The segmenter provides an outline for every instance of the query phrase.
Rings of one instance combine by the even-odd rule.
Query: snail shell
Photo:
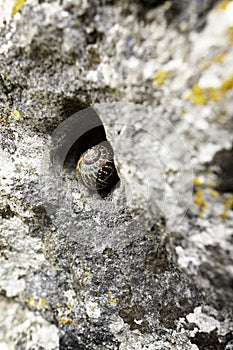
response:
[[[76,177],[78,180],[81,179],[84,185],[88,188],[92,190],[101,190],[110,186],[113,185],[118,177],[114,163],[112,151],[108,148],[102,145],[97,145],[90,148],[85,152],[81,156],[77,164],[76,171]]]

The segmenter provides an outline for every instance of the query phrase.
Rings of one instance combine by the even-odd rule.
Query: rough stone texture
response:
[[[192,161],[200,158],[200,154],[192,149],[192,139],[190,133],[188,139],[181,143],[179,128],[183,129],[183,125],[176,123],[176,128],[172,129],[168,123],[152,109],[125,103],[110,104],[97,106],[98,113],[103,119],[109,140],[115,150],[116,164],[123,183],[126,188],[128,206],[136,217],[145,225],[147,230],[154,224],[159,216],[164,213],[167,224],[167,230],[165,234],[168,243],[178,264],[202,286],[211,288],[218,293],[217,297],[232,304],[232,259],[233,253],[231,244],[232,226],[232,221],[224,223],[225,218],[220,215],[223,209],[216,204],[215,216],[212,207],[210,214],[208,209],[209,203],[202,204],[203,195],[200,189],[203,185],[198,182],[194,190],[199,191],[200,195],[195,194],[192,201],[192,183],[193,171],[190,159],[191,151],[193,154]],[[215,149],[222,139],[222,145],[231,138],[230,132],[226,129],[211,130],[211,126],[204,135],[209,147]],[[213,187],[218,185],[214,183],[214,175],[209,167],[204,163],[201,176],[208,176],[213,182],[205,185],[215,199],[211,205],[215,205],[217,192],[213,192]],[[220,155],[216,154],[211,164],[215,164]],[[191,204],[194,200],[199,206],[199,213],[197,213],[196,205]],[[193,126],[192,131],[192,137],[197,137]],[[216,145],[211,145],[215,140],[213,135],[217,136]],[[222,151],[221,154],[231,154],[231,151]],[[229,210],[232,204],[232,197],[225,197],[230,199]],[[205,153],[206,160],[209,155]],[[228,166],[232,163],[230,159]],[[213,129],[217,126],[213,125]]]
[[[28,350],[37,348],[40,349],[45,349],[54,350],[58,348],[59,341],[58,330],[55,325],[49,323],[42,317],[27,309],[15,301],[1,297],[0,302],[1,314],[0,318],[1,326],[0,335],[1,339],[0,346],[1,350],[10,349],[23,349]]]
[[[12,1],[2,2],[0,49],[1,164],[0,237],[0,349],[12,349],[143,350],[172,349],[191,350],[217,349],[230,350],[232,346],[232,130],[233,73],[232,68],[233,47],[232,43],[233,1],[223,1],[211,11],[214,1],[131,1],[127,4],[122,1],[57,1],[45,2],[32,0],[28,3],[11,19]],[[49,154],[52,149],[51,135],[59,124],[74,113],[91,105],[98,111],[115,154],[116,165],[121,179],[121,184],[105,197],[90,192],[75,180],[75,160],[69,156],[59,175],[51,167]]]

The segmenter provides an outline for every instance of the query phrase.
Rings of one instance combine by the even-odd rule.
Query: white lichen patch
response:
[[[132,331],[128,330],[129,326],[122,321],[118,316],[109,326],[112,332],[115,336],[120,342],[119,350],[159,350],[163,349],[172,350],[186,350],[195,349],[191,343],[185,336],[175,331],[171,331],[166,334],[166,337],[162,337],[163,339],[156,335],[146,334],[142,335],[139,331],[136,330]]]
[[[215,224],[214,225],[210,225],[202,232],[197,232],[196,234],[192,235],[191,240],[195,245],[196,246],[202,247],[204,245],[208,246],[209,245],[219,245],[223,250],[227,250],[230,249],[228,241],[229,242],[230,241],[232,233],[232,229],[230,227],[226,228],[224,224],[215,222]]]
[[[4,291],[8,297],[18,296],[22,294],[25,287],[25,283],[24,279],[31,268],[37,268],[42,265],[44,266],[47,264],[43,253],[43,245],[41,240],[27,236],[28,232],[28,228],[20,218],[14,217],[10,219],[5,219],[0,222],[0,238],[3,246],[2,255],[0,258],[1,263],[0,266],[0,289]]]
[[[194,312],[187,315],[186,318],[189,323],[191,323],[195,324],[198,328],[196,331],[200,330],[203,332],[209,333],[215,330],[219,333],[219,334],[224,335],[228,332],[229,328],[229,324],[230,320],[226,320],[222,322],[216,319],[216,317],[215,317],[207,315],[206,313],[202,311],[202,307],[201,306],[194,308]],[[216,310],[212,310],[212,315],[216,316],[217,312]]]
[[[197,274],[198,270],[198,267],[201,263],[202,262],[198,253],[194,254],[192,249],[185,249],[182,247],[177,245],[176,250],[175,250],[178,256],[178,263],[181,268],[187,269],[193,274]]]
[[[1,350],[16,350],[20,344],[23,349],[28,350],[42,348],[48,350],[57,350],[59,346],[59,336],[57,327],[49,323],[39,315],[36,315],[31,311],[23,307],[18,303],[2,297],[0,299],[0,325],[1,323],[0,332],[0,342]]]
[[[228,44],[227,40],[226,29],[233,25],[233,2],[231,1],[225,9],[221,12],[217,7],[211,11],[208,17],[208,24],[204,30],[201,34],[193,34],[193,38],[194,44],[192,55],[193,62],[198,62],[196,61],[203,57],[206,57],[204,53],[211,52],[212,47],[223,47]],[[218,25],[215,24],[218,23]]]
[[[1,176],[1,184],[0,188],[1,198],[0,206],[4,216],[0,220],[0,238],[2,250],[0,269],[0,288],[8,297],[19,296],[23,294],[25,287],[25,278],[28,272],[32,268],[37,268],[43,264],[45,267],[46,261],[43,252],[43,244],[40,239],[29,236],[29,226],[23,221],[33,216],[26,202],[22,205],[22,199],[26,197],[22,190],[24,184],[32,179],[28,176],[29,171],[32,167],[32,163],[29,159],[34,159],[35,165],[38,163],[34,156],[31,158],[22,151],[22,144],[18,144],[18,153],[14,156],[10,155],[3,151],[0,152],[1,164],[0,174]],[[15,190],[15,183],[18,182],[18,190]],[[10,202],[10,197],[15,199]],[[23,164],[27,164],[25,169]]]
[[[207,332],[207,333],[219,328],[219,322],[215,319],[202,313],[201,308],[202,307],[198,307],[194,309],[194,313],[187,315],[186,317],[188,321],[188,322],[196,324],[200,330],[201,329],[203,332]]]
[[[97,301],[92,301],[90,300],[86,302],[86,311],[88,316],[92,318],[97,319],[99,318],[101,314],[101,310],[99,305]]]
[[[1,185],[0,191],[4,191],[10,193],[6,190],[13,184],[13,178],[12,180],[13,175],[16,171],[15,166],[13,162],[7,153],[1,150],[0,153],[0,161],[1,165],[0,169]]]

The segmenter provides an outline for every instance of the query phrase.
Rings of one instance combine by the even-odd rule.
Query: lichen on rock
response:
[[[48,1],[29,0],[12,16],[13,0],[0,3],[1,12],[0,23],[0,158],[1,162],[0,205],[0,349],[56,350],[151,350],[168,349],[175,350],[230,349],[232,342],[232,135],[232,25],[232,1],[222,1],[214,7],[215,1],[128,1],[97,0],[79,1]],[[75,177],[76,155],[72,144],[59,167],[55,168],[51,158],[55,151],[53,137],[60,126],[78,113],[86,113],[89,106],[98,114],[107,137],[113,149],[120,182],[106,195],[88,191]],[[56,138],[65,150],[70,137]]]

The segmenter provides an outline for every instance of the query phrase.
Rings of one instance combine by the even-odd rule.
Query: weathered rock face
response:
[[[224,184],[231,190],[232,149],[218,152],[210,163],[198,163],[200,154],[193,149],[191,136],[187,139],[180,128],[184,126],[177,123],[174,129],[162,116],[156,115],[156,111],[141,106],[117,103],[97,106],[97,110],[105,125],[108,137],[115,150],[116,161],[122,181],[126,185],[127,206],[139,216],[139,220],[146,225],[147,231],[162,213],[166,217],[167,229],[161,237],[166,240],[174,258],[182,269],[196,281],[197,285],[210,289],[213,293],[213,298],[220,299],[225,303],[232,304],[232,278],[233,254],[231,242],[232,236],[232,222],[225,221],[225,215],[221,215],[221,208],[215,196],[221,196],[214,188],[221,190]],[[208,147],[214,147],[210,144],[215,141],[215,147],[219,144],[231,139],[229,131],[224,129],[215,131],[216,125],[212,125],[205,131],[201,131],[206,143],[207,151],[205,156],[208,157]],[[195,192],[192,200],[192,179],[197,168],[203,177],[212,178],[212,183],[202,184],[199,180],[194,178]],[[215,201],[211,201],[212,210],[208,214],[208,204],[204,201],[202,191],[203,187],[210,192],[209,197],[214,197]],[[232,203],[232,198],[230,194],[226,197],[222,197],[221,201],[225,201],[225,208],[231,209]],[[217,166],[223,171],[219,174],[223,181],[219,184],[214,178]],[[197,138],[198,131],[193,126],[193,137]],[[190,158],[193,153],[192,160],[197,162],[193,168]],[[195,204],[200,206],[198,217],[196,211]],[[185,143],[182,143],[180,137],[183,134]],[[213,135],[217,136],[216,141]],[[215,214],[213,211],[215,205]]]
[[[222,1],[207,15],[215,1],[176,2],[156,1],[139,1],[126,4],[120,1],[78,1],[28,2],[14,17],[10,18],[12,3],[1,3],[6,22],[1,22],[0,59],[1,144],[0,257],[0,349],[144,350],[169,349],[231,349],[232,345],[232,156],[232,95],[233,88],[232,53],[233,1]],[[76,136],[73,121],[85,114],[87,125],[80,125],[79,131],[91,126],[87,115],[97,111],[114,152],[120,183],[108,194],[91,193],[74,177],[78,151],[90,142],[86,136],[72,148]],[[58,163],[52,161],[58,149],[54,139],[61,144]],[[74,115],[71,123],[70,115],[92,105],[93,110]]]

